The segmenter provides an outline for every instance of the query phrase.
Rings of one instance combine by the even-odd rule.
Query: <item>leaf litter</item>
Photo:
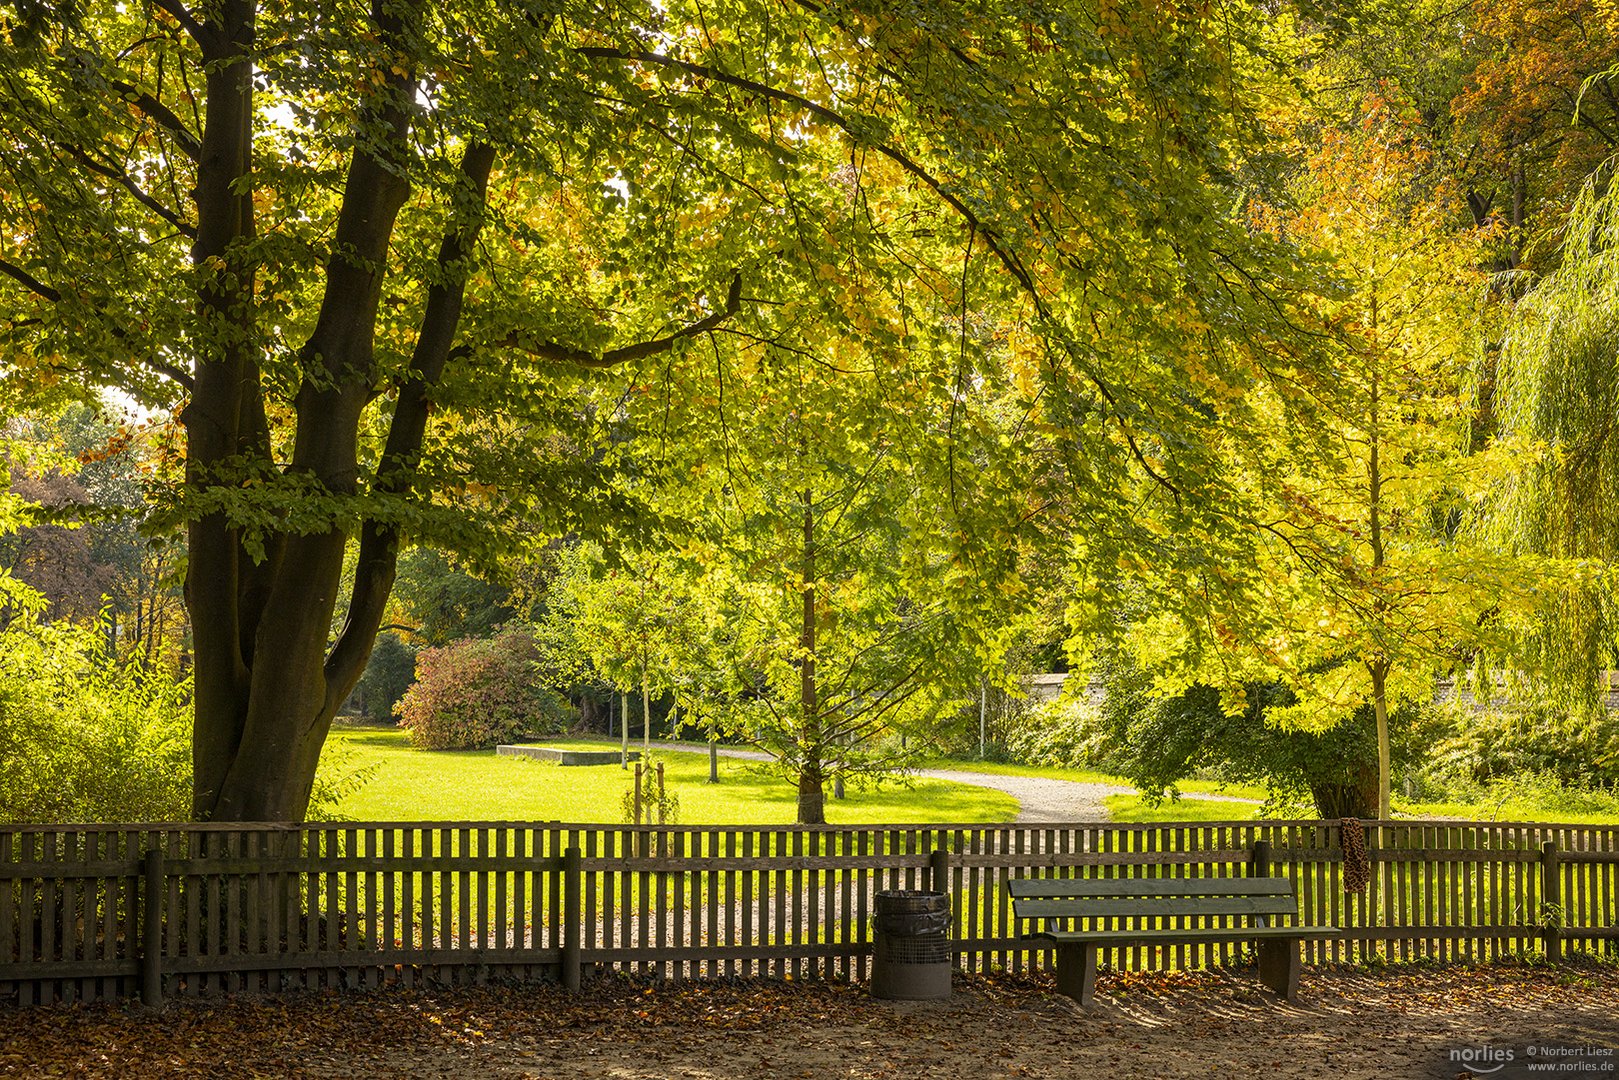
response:
[[[1103,977],[1096,1007],[1087,1012],[1057,993],[1049,976],[1034,974],[959,975],[949,1002],[873,1001],[863,985],[838,981],[704,980],[652,984],[623,977],[595,980],[579,995],[533,984],[309,993],[271,997],[172,1002],[154,1011],[136,1005],[0,1006],[0,1077],[491,1077],[623,1080],[768,1080],[775,1077],[838,1077],[868,1080],[992,1080],[1015,1077],[1206,1077],[1210,1074],[1357,1077],[1437,1077],[1450,1047],[1538,1040],[1619,1047],[1619,968],[1610,963],[1536,964],[1316,968],[1306,973],[1300,1003],[1288,1005],[1258,987],[1251,972],[1121,973]]]

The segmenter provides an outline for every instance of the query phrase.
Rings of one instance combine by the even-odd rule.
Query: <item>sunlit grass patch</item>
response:
[[[354,727],[334,730],[331,745],[349,748],[352,765],[377,767],[371,780],[338,804],[338,815],[351,820],[525,820],[617,823],[624,791],[633,784],[633,771],[615,765],[565,766],[482,751],[432,751],[410,748],[404,732],[388,728]],[[757,763],[721,758],[721,784],[707,784],[709,765],[707,752],[655,752],[653,758],[664,763],[667,786],[679,797],[681,824],[789,824],[795,818],[796,790],[787,781]],[[938,780],[891,781],[862,790],[851,787],[845,800],[826,799],[826,815],[832,824],[1009,822],[1019,810],[1016,798],[989,789]],[[605,740],[546,740],[544,745],[573,745],[602,750]]]

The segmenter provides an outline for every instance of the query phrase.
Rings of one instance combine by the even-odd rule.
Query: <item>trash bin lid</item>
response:
[[[875,912],[881,914],[929,913],[948,910],[948,898],[946,893],[928,890],[882,890],[875,893]]]

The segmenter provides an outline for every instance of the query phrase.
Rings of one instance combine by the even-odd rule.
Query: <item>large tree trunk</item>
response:
[[[1346,818],[1371,819],[1377,815],[1377,773],[1375,767],[1369,763],[1348,781],[1312,782],[1309,788],[1321,819],[1332,820]]]
[[[336,711],[359,679],[371,650],[395,572],[399,537],[392,527],[364,525],[344,626],[331,642],[348,536],[339,528],[246,536],[218,512],[191,523],[186,598],[196,642],[193,812],[198,819],[288,821],[304,817],[325,736]],[[200,349],[194,365],[194,388],[183,418],[187,436],[187,485],[193,494],[231,499],[275,472],[257,351],[249,238],[253,235],[252,171],[254,6],[246,0],[225,0],[198,38],[209,63],[206,118],[197,178],[198,231],[192,257],[207,281],[199,296]],[[295,400],[297,419],[288,472],[317,492],[340,498],[358,493],[360,416],[373,392],[373,339],[390,238],[409,189],[403,168],[415,79],[407,62],[393,58],[358,113],[369,137],[357,140],[344,189],[316,327],[300,352],[304,378]],[[408,495],[426,429],[427,394],[450,358],[464,293],[464,263],[473,249],[481,215],[460,215],[438,251],[444,274],[429,290],[409,376],[401,386],[373,492]],[[386,56],[406,57],[408,5],[377,0],[371,16]],[[462,178],[480,211],[494,154],[488,146],[471,144],[463,157]]]
[[[205,25],[201,48],[209,65],[206,78],[206,120],[199,155],[195,193],[199,221],[191,258],[199,268],[213,268],[198,299],[199,347],[206,351],[195,359],[192,395],[181,416],[187,433],[187,484],[203,490],[218,480],[209,471],[240,453],[259,457],[265,452],[250,419],[257,390],[252,369],[250,303],[254,271],[242,261],[241,244],[253,230],[251,175],[253,92],[250,55],[256,17],[252,3],[228,0]],[[239,538],[221,513],[191,521],[188,530],[189,558],[185,590],[195,647],[194,814],[201,819],[213,816],[241,741],[248,701],[254,634],[242,617],[243,555]]]
[[[190,505],[243,511],[234,520],[267,523],[245,534],[225,509],[202,514],[189,523],[186,598],[195,640],[194,815],[203,820],[291,820],[303,817],[330,722],[365,668],[394,578],[400,539],[396,525],[362,521],[357,538],[310,516],[278,532],[275,504],[252,497],[291,477],[300,497],[333,522],[347,518],[340,500],[362,493],[359,430],[363,411],[380,389],[372,348],[396,220],[409,194],[413,147],[409,128],[419,84],[411,51],[424,32],[421,0],[371,0],[369,64],[354,110],[356,129],[313,330],[298,355],[302,367],[292,445],[273,447],[259,360],[270,347],[255,306],[253,174],[255,7],[253,0],[220,0],[200,8],[202,24],[182,20],[206,61],[205,127],[197,148],[195,264],[199,287],[189,401],[181,418],[187,437],[186,488]],[[489,143],[465,142],[457,188],[446,201],[448,219],[435,264],[420,276],[429,284],[408,369],[394,385],[392,417],[367,493],[394,504],[414,496],[432,392],[454,356],[468,272],[475,259],[495,150]],[[722,305],[674,334],[598,353],[517,336],[492,340],[555,360],[600,368],[665,351],[676,343],[712,329],[740,310],[742,278],[737,274]],[[349,595],[339,598],[347,546],[359,540]],[[344,602],[343,625],[333,638],[333,619]]]
[[[1366,660],[1373,691],[1373,704],[1376,726],[1378,781],[1377,814],[1379,819],[1387,820],[1391,815],[1391,771],[1386,684],[1392,665],[1387,653],[1378,644]],[[1381,512],[1380,382],[1375,371],[1370,386],[1368,482],[1369,540],[1372,550],[1372,580],[1374,587],[1380,584],[1378,574],[1386,563],[1386,554],[1382,535]],[[1377,593],[1372,605],[1376,628],[1386,633],[1392,632],[1385,624],[1389,604],[1382,593]],[[1373,333],[1378,330],[1378,301],[1374,291],[1370,308]]]
[[[1372,819],[1378,815],[1379,767],[1371,740],[1356,738],[1352,740],[1334,741],[1337,751],[1310,755],[1304,768],[1304,778],[1320,817],[1329,820],[1345,818]],[[1356,732],[1362,731],[1358,715],[1353,722]]]

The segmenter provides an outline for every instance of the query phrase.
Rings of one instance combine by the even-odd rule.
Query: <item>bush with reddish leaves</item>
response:
[[[395,709],[414,746],[426,749],[479,749],[528,735],[563,733],[573,721],[572,709],[561,696],[541,685],[540,653],[528,628],[508,628],[489,639],[464,639],[442,647],[423,649],[416,658],[417,681],[405,694]]]

